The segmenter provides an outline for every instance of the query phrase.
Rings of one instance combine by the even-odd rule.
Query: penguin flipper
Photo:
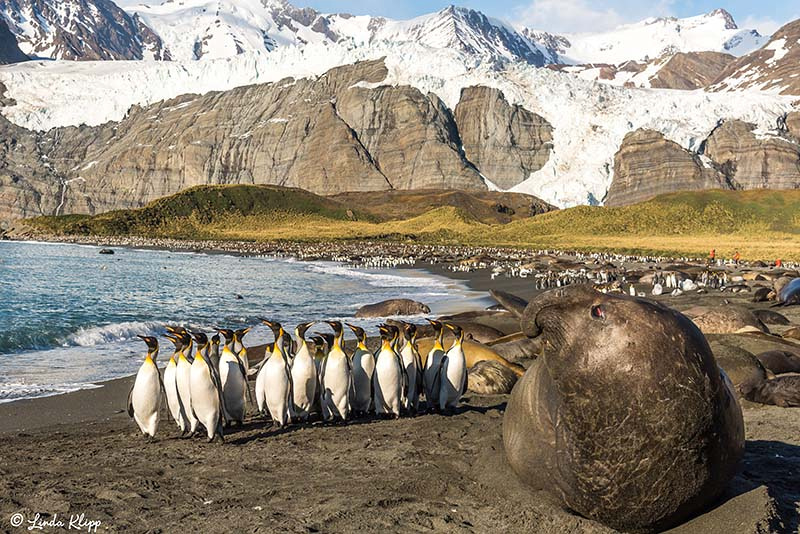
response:
[[[127,399],[127,412],[129,416],[129,417],[133,418],[134,414],[134,409],[132,401],[132,397],[134,386],[135,384],[131,386]]]
[[[160,394],[164,397],[162,397],[164,402],[160,404],[165,407],[166,413],[166,418],[168,422],[174,419],[171,416],[166,390],[162,375],[159,371],[157,374],[159,379],[160,389]]]
[[[223,424],[227,423],[227,419],[225,415],[226,411],[225,407],[224,398],[218,367],[206,362],[211,378],[212,383],[217,393],[219,404],[219,416]]]
[[[468,381],[469,369],[465,366],[464,376],[463,380],[463,384],[461,390],[461,396],[465,395],[467,391],[468,385]]]

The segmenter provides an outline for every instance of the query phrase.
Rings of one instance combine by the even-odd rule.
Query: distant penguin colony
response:
[[[346,324],[356,337],[356,346],[350,354],[344,349],[344,325],[338,321],[325,322],[334,332],[306,335],[315,322],[302,323],[296,327],[294,340],[277,321],[262,320],[272,331],[275,341],[269,344],[261,362],[250,368],[243,338],[250,329],[233,330],[221,328],[211,337],[202,332],[191,332],[181,327],[168,327],[165,336],[175,346],[162,375],[157,365],[159,346],[156,337],[138,336],[146,343],[147,352],[128,396],[128,413],[145,437],[151,439],[155,436],[161,417],[162,400],[166,399],[166,412],[183,436],[194,436],[202,431],[209,442],[224,441],[225,428],[244,423],[248,403],[254,404],[259,415],[270,420],[278,429],[297,423],[307,423],[314,415],[326,422],[343,421],[372,414],[386,419],[419,413],[421,396],[425,397],[427,410],[450,413],[455,409],[466,390],[468,367],[463,345],[464,333],[458,326],[438,321],[430,321],[436,333],[435,343],[424,363],[416,342],[417,326],[409,323],[379,325],[380,347],[372,353],[367,347],[367,333],[362,327]],[[454,339],[448,350],[444,348],[444,331],[446,327],[453,331]],[[247,379],[255,377],[254,402]]]

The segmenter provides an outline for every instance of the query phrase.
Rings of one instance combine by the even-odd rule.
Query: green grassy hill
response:
[[[581,206],[522,218],[496,215],[508,209],[490,194],[470,193],[472,197],[429,210],[437,202],[418,192],[405,194],[365,193],[341,195],[338,199],[322,197],[301,190],[267,186],[201,186],[158,200],[138,210],[121,210],[94,216],[41,217],[25,222],[41,234],[128,235],[201,239],[284,240],[372,239],[589,250],[613,250],[621,252],[703,256],[713,247],[722,255],[731,255],[738,249],[745,259],[800,259],[800,191],[719,191],[683,192],[660,196],[640,204],[617,208]],[[505,199],[517,206],[526,206],[524,198]],[[380,199],[369,210],[371,196]],[[347,210],[350,205],[361,209]]]

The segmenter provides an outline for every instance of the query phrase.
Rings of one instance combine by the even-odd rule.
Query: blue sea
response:
[[[0,241],[0,402],[57,394],[95,386],[100,381],[130,375],[138,369],[146,347],[136,335],[163,335],[165,324],[180,324],[192,329],[233,328],[259,324],[259,318],[275,319],[291,329],[299,322],[329,319],[351,320],[358,307],[390,298],[411,298],[429,304],[432,315],[485,306],[487,302],[480,293],[469,291],[462,283],[419,270],[374,270],[355,268],[331,262],[303,262],[285,259],[115,248],[115,255],[99,255],[99,247],[82,245]],[[258,325],[245,339],[248,346],[273,340],[268,328]],[[173,345],[161,336],[162,366]],[[379,321],[355,321],[363,326],[373,327]]]

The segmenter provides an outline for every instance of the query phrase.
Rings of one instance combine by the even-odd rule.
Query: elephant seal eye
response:
[[[594,305],[591,309],[591,316],[596,319],[603,319],[603,321],[606,317],[604,309],[601,305]]]

